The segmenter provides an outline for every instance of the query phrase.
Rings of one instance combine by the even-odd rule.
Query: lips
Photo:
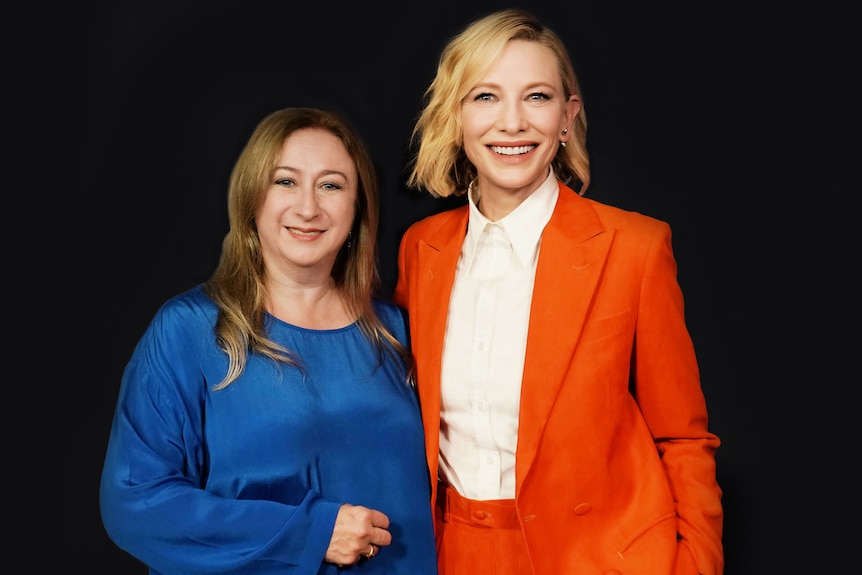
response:
[[[323,233],[323,231],[317,230],[306,231],[295,228],[288,227],[287,230],[293,234],[304,237],[314,237],[319,235]]]

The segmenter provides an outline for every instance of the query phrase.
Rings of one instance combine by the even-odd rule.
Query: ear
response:
[[[574,121],[581,109],[581,103],[580,98],[576,95],[572,95],[566,103],[565,106],[564,121],[560,131],[562,135],[560,140],[564,142],[569,140],[571,136],[571,126],[573,125]]]

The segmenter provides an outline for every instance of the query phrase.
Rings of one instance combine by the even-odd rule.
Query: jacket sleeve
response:
[[[645,264],[636,331],[633,391],[644,418],[651,431],[668,479],[677,510],[680,545],[677,567],[679,573],[692,573],[684,566],[693,559],[699,573],[706,575],[720,575],[723,571],[722,531],[723,527],[722,493],[716,481],[715,453],[720,444],[719,438],[709,431],[707,413],[694,346],[686,326],[682,291],[677,280],[677,267],[671,245],[671,230],[665,222],[659,222]]]

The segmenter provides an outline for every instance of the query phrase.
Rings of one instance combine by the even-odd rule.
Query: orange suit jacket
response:
[[[542,235],[530,315],[522,384],[516,465],[516,507],[536,575],[591,573],[638,575],[696,574],[721,575],[723,566],[721,490],[716,481],[715,454],[720,439],[708,431],[707,414],[694,348],[684,320],[683,296],[677,280],[669,226],[665,222],[582,198],[561,182],[558,202]],[[437,494],[441,360],[450,293],[468,220],[468,208],[464,206],[430,216],[411,225],[401,239],[394,299],[408,311],[418,390],[426,434],[426,455],[432,480],[432,507]]]

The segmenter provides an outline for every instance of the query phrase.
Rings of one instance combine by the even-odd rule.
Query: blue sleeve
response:
[[[100,483],[100,508],[106,532],[116,544],[158,572],[194,574],[317,573],[329,543],[340,503],[324,500],[311,490],[296,506],[275,501],[231,499],[207,491],[206,447],[203,430],[209,384],[201,357],[214,353],[213,333],[214,311],[192,297],[170,301],[160,310],[137,345],[123,375]]]

